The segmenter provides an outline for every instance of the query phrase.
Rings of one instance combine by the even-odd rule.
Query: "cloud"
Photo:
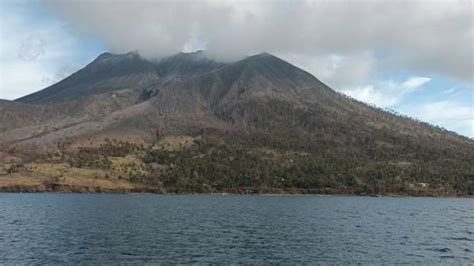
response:
[[[24,39],[18,53],[19,58],[20,58],[26,61],[33,61],[37,59],[42,55],[45,53],[45,48],[47,44],[43,37],[39,34],[37,33],[33,33],[28,36],[28,37]]]
[[[60,80],[92,60],[105,47],[90,45],[90,40],[99,40],[106,45],[106,50],[119,53],[137,50],[145,57],[157,58],[181,51],[190,52],[199,49],[207,49],[211,55],[223,60],[234,60],[247,55],[266,51],[274,54],[310,72],[333,88],[361,100],[383,107],[390,107],[423,120],[444,126],[465,135],[472,136],[472,116],[467,115],[470,108],[472,114],[472,99],[466,101],[465,91],[473,89],[473,64],[474,6],[470,0],[449,1],[409,0],[314,1],[306,0],[257,1],[217,0],[181,1],[127,0],[86,0],[76,1],[54,0],[27,1],[5,0],[0,2],[0,98],[12,99],[38,90]],[[424,103],[414,102],[410,94],[421,89],[430,81],[430,88],[422,91]]]
[[[426,83],[430,81],[432,79],[425,77],[411,77],[400,85],[400,90],[403,92],[407,93],[411,92],[415,90]]]
[[[428,103],[421,106],[412,108],[411,112],[416,117],[420,119],[449,129],[469,137],[474,138],[474,109],[473,105],[463,104],[451,101],[437,101],[439,102]]]
[[[78,69],[97,56],[96,51],[85,51],[84,42],[79,40],[69,32],[61,23],[42,14],[41,6],[35,1],[13,1],[5,0],[0,2],[0,40],[0,99],[14,99],[44,88],[60,80]]]
[[[342,92],[354,98],[367,103],[373,104],[380,107],[392,107],[400,103],[406,95],[411,93],[421,88],[425,84],[431,80],[431,78],[423,77],[411,77],[405,81],[401,83],[397,83],[393,81],[379,81],[374,85],[372,84],[343,89]]]
[[[367,52],[360,53],[343,56],[344,55],[333,54],[318,56],[306,56],[299,54],[277,54],[282,58],[311,73],[334,89],[339,90],[346,87],[368,83],[373,75],[377,65],[375,56],[371,53]]]
[[[290,54],[311,57],[332,55],[347,56],[367,53],[376,54],[380,62],[379,67],[438,73],[473,83],[473,40],[474,30],[472,2],[468,0],[450,1],[402,0],[325,1],[293,0],[271,1],[217,1],[213,0],[189,1],[126,1],[112,0],[108,1],[88,0],[79,1],[43,0],[47,5],[81,33],[102,39],[112,52],[125,52],[135,50],[148,57],[161,57],[186,49],[205,48],[219,58],[234,59],[239,57],[264,51],[280,54]]]
[[[444,90],[443,93],[448,94],[450,94],[456,91],[456,88],[455,87],[451,87],[451,88]]]

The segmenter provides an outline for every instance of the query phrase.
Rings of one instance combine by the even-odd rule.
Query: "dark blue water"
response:
[[[381,263],[474,263],[474,199],[330,197],[260,196],[198,196],[132,195],[24,194],[0,194],[0,263],[59,263],[164,262],[190,263],[207,262],[250,263],[271,262],[295,263],[302,262]]]

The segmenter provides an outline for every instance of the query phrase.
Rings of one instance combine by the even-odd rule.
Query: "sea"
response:
[[[474,264],[474,199],[463,198],[361,197],[331,196],[203,195],[104,194],[0,193],[0,264],[47,264],[82,263],[101,264],[124,263],[212,263],[253,264],[272,263],[297,264],[302,263],[319,264],[396,264],[400,263],[417,264]]]

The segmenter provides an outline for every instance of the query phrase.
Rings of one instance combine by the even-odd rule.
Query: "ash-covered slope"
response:
[[[15,101],[19,102],[33,104],[48,104],[57,103],[100,94],[107,92],[118,91],[128,89],[143,89],[156,87],[157,83],[168,81],[172,79],[178,79],[183,76],[188,77],[197,74],[212,70],[223,65],[208,59],[200,52],[188,54],[182,53],[161,60],[156,62],[143,59],[135,52],[131,52],[126,54],[116,54],[104,53],[92,62],[82,69],[63,80],[45,89],[29,95],[20,98]]]
[[[99,94],[106,92],[145,86],[155,83],[160,78],[158,73],[156,72],[153,64],[141,58],[138,54],[132,52],[122,55],[115,55],[108,53],[104,53],[84,68],[75,73],[63,80],[45,89],[18,99],[16,101],[24,103],[35,104],[52,104]]]

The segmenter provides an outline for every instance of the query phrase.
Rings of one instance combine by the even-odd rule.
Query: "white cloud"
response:
[[[320,56],[306,56],[298,54],[277,54],[282,58],[303,69],[311,73],[332,88],[338,90],[345,87],[362,84],[366,84],[374,73],[376,68],[376,60],[373,54],[368,52],[364,52],[362,53],[347,55],[332,54]]]
[[[397,83],[393,81],[380,81],[375,84],[372,84],[347,88],[343,89],[342,92],[354,98],[367,103],[373,104],[380,107],[392,107],[400,103],[405,96],[421,88],[425,84],[429,82],[432,78],[424,77],[412,77],[401,83]]]
[[[291,0],[275,1],[218,1],[212,0],[190,1],[112,0],[108,1],[90,0],[78,1],[44,0],[50,8],[58,13],[81,33],[102,39],[112,52],[127,52],[134,49],[149,57],[160,57],[179,52],[195,39],[204,44],[210,52],[221,58],[234,58],[264,51],[279,54],[292,54],[311,57],[334,55],[347,56],[368,53],[379,55],[379,67],[418,71],[438,73],[473,83],[473,47],[474,29],[472,0],[449,1],[403,0],[321,1],[295,1]]]
[[[49,74],[40,64],[33,62],[29,62],[27,63],[19,61],[21,62],[10,62],[5,68],[0,70],[0,99],[13,99],[17,97],[21,96],[35,89],[40,89],[45,86],[50,85],[43,79]]]
[[[456,88],[455,87],[451,87],[451,88],[444,90],[443,93],[447,94],[451,94],[455,92],[456,90]]]
[[[31,12],[37,12],[34,1],[0,1],[0,15],[1,19],[0,28],[0,99],[14,99],[44,88],[58,81],[81,67],[92,58],[82,54],[84,50],[80,41],[68,32],[66,28],[59,21],[35,18]]]
[[[410,78],[404,82],[399,86],[401,91],[407,93],[411,92],[417,89],[423,85],[431,80],[431,78],[423,77],[412,77]]]
[[[474,138],[474,106],[451,101],[437,101],[439,102],[428,103],[418,107],[413,107],[409,112],[415,117],[427,122],[441,126],[469,137]]]

